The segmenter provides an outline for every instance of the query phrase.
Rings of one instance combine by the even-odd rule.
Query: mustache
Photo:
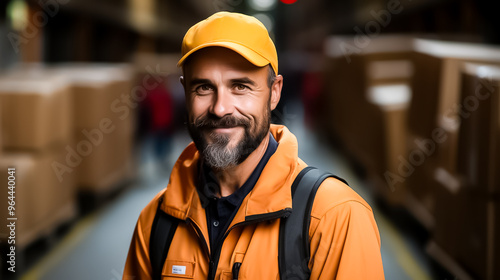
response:
[[[230,115],[220,118],[213,115],[204,115],[194,121],[193,124],[196,128],[201,129],[225,128],[239,126],[243,126],[246,128],[250,127],[250,121],[246,119],[242,118],[238,118]]]

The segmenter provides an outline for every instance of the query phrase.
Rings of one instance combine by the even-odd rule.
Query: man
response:
[[[292,208],[291,184],[302,169],[307,166],[298,156],[297,140],[285,126],[270,125],[270,114],[279,102],[284,78],[278,74],[278,61],[275,47],[264,26],[255,18],[235,13],[220,12],[193,26],[185,35],[182,46],[182,57],[178,64],[183,70],[181,81],[184,87],[189,118],[188,128],[193,141],[183,152],[173,168],[168,186],[155,197],[142,211],[134,232],[124,272],[124,279],[151,279],[153,273],[150,262],[149,249],[151,230],[158,206],[167,214],[180,220],[170,245],[162,271],[163,279],[187,278],[194,279],[279,279],[278,244],[280,219],[289,213]],[[370,206],[347,185],[334,178],[328,178],[320,186],[312,207],[309,235],[311,279],[383,279],[379,234]]]

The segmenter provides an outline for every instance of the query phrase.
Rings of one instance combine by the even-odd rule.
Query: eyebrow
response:
[[[230,82],[233,84],[238,83],[243,84],[247,84],[252,86],[256,86],[256,82],[251,79],[247,77],[244,77],[240,78],[230,79]],[[212,85],[214,83],[209,79],[195,78],[189,82],[189,85],[192,86],[203,84],[208,84]]]
[[[192,80],[189,83],[190,86],[193,86],[203,84],[211,84],[209,85],[213,84],[211,80],[207,79],[198,79],[196,78]]]
[[[254,86],[256,86],[256,83],[254,81],[247,77],[245,77],[241,78],[231,79],[230,82],[234,84],[237,83],[242,84],[246,84]]]

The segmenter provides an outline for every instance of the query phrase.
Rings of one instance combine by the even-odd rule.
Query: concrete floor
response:
[[[145,160],[140,169],[141,179],[103,207],[75,223],[61,239],[23,275],[21,279],[66,280],[94,279],[113,280],[120,280],[132,233],[138,216],[141,210],[157,192],[166,186],[168,175],[174,161],[190,140],[186,132],[177,132],[172,142],[172,150],[165,166],[161,168],[155,165],[149,160]],[[365,183],[355,173],[346,159],[328,145],[326,141],[320,139],[305,127],[300,106],[287,106],[287,112],[291,112],[285,118],[288,127],[299,139],[299,156],[309,164],[332,172],[348,181],[351,187],[372,205],[379,228],[382,242],[382,255],[386,279],[390,280],[417,279],[440,279],[436,274],[432,265],[419,242],[412,236],[404,233],[386,214],[379,210]]]

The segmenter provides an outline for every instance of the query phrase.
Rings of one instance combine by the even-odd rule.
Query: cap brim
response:
[[[185,61],[190,55],[199,50],[204,48],[211,47],[222,47],[230,49],[234,51],[242,56],[251,63],[258,67],[262,67],[271,63],[261,55],[249,48],[237,43],[229,42],[211,42],[199,46],[191,50],[187,53],[178,61],[177,66],[181,67]]]

